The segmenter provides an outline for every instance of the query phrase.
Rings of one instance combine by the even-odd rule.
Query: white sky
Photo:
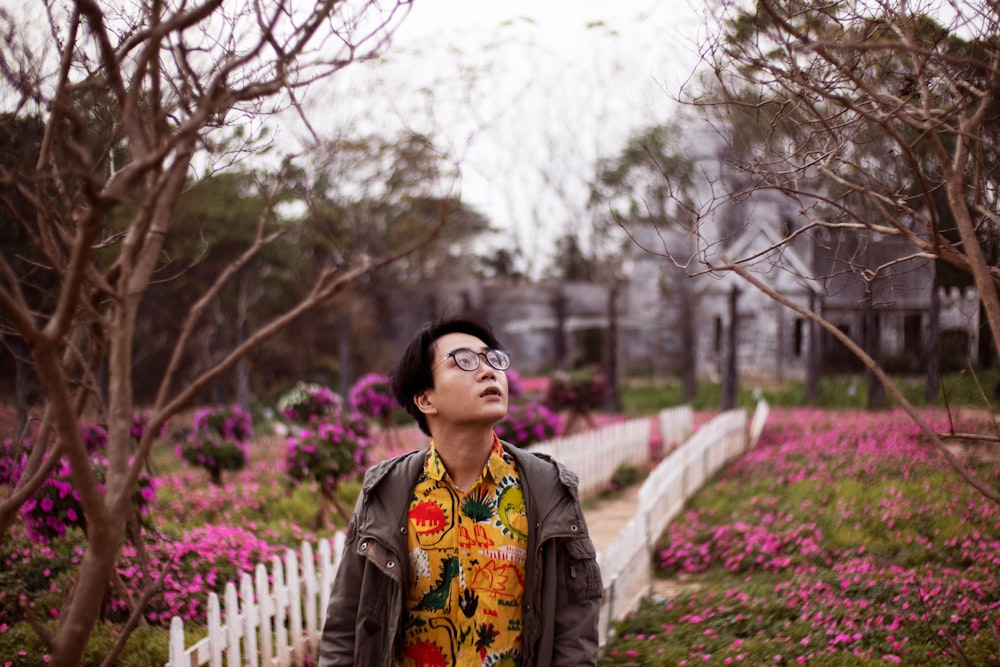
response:
[[[495,242],[523,251],[529,270],[536,271],[551,249],[551,241],[584,213],[587,183],[598,157],[614,155],[634,129],[669,118],[673,105],[669,96],[694,69],[696,45],[704,24],[701,0],[548,0],[492,2],[469,0],[415,0],[410,14],[400,26],[384,59],[375,64],[351,67],[334,77],[338,92],[320,96],[341,117],[351,118],[358,128],[390,134],[402,125],[429,134],[460,163],[462,200],[484,214],[507,235]]]

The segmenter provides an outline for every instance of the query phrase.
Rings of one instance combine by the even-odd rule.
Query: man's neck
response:
[[[435,447],[453,483],[463,492],[472,486],[479,477],[489,457],[494,440],[492,426],[484,430],[482,427],[459,429],[461,428],[438,428],[431,431]]]

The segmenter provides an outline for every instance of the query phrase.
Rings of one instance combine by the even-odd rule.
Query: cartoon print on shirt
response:
[[[478,595],[470,588],[463,589],[462,595],[459,600],[459,606],[466,618],[472,618],[476,611],[479,601]]]
[[[527,542],[527,536],[523,525],[518,526],[518,519],[523,519],[526,514],[525,502],[522,487],[509,477],[505,477],[497,486],[496,525],[504,530],[506,534],[510,535],[523,542]]]
[[[411,550],[409,554],[410,566],[418,582],[423,579],[430,580],[431,574],[429,556],[427,552],[420,548],[416,548]]]
[[[449,610],[448,602],[450,597],[451,582],[460,574],[460,562],[455,556],[450,556],[441,563],[441,577],[428,592],[424,594],[416,608],[422,610]]]
[[[489,489],[485,487],[479,487],[476,491],[465,498],[462,503],[462,514],[475,522],[489,522],[497,512]]]
[[[448,667],[455,664],[455,659],[460,641],[456,636],[454,625],[446,619],[433,619],[429,625],[433,628],[446,630],[448,645],[443,648],[439,645],[431,641],[422,641],[407,645],[404,649],[404,654],[416,664],[425,667]]]

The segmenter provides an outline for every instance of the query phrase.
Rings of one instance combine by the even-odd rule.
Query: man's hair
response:
[[[433,387],[432,365],[436,360],[433,348],[436,341],[443,336],[453,333],[462,333],[474,336],[493,349],[503,349],[488,323],[468,318],[452,318],[435,320],[424,325],[410,341],[404,350],[398,363],[390,373],[391,387],[397,401],[416,421],[422,432],[427,435],[431,436],[425,416],[416,406],[413,399],[416,394]]]

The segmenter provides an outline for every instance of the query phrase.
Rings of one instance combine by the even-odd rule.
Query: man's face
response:
[[[425,413],[436,420],[453,424],[479,424],[491,426],[506,416],[508,403],[508,381],[504,371],[494,369],[485,359],[485,354],[490,348],[477,337],[462,333],[451,333],[443,336],[435,341],[432,368],[434,387],[423,392],[423,400],[426,404]],[[449,354],[464,349],[485,353],[479,356],[479,367],[471,371],[463,370]]]

